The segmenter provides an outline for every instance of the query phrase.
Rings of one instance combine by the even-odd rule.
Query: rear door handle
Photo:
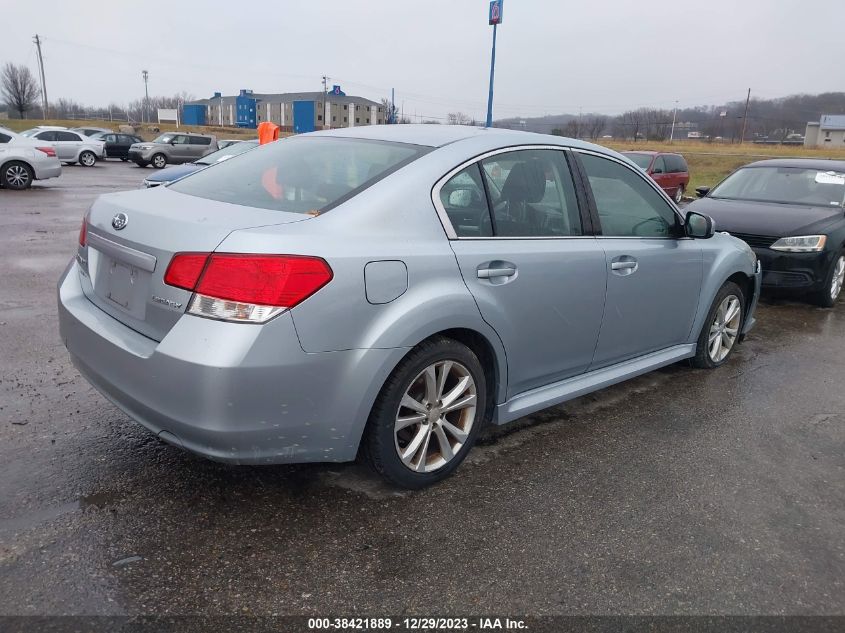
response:
[[[499,277],[511,277],[516,274],[516,268],[505,267],[503,268],[482,268],[477,270],[477,277],[480,279],[489,279]]]

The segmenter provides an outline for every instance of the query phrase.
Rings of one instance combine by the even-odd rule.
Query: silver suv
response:
[[[144,167],[150,164],[160,170],[169,164],[178,164],[192,162],[218,149],[216,138],[212,135],[173,133],[164,133],[152,141],[133,144],[128,150],[128,157],[138,165]]]

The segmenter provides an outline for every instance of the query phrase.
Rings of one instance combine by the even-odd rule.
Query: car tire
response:
[[[13,190],[24,190],[31,186],[34,179],[34,171],[29,165],[21,161],[9,161],[3,165],[0,171],[0,184],[5,188]]]
[[[151,159],[151,163],[155,169],[163,169],[167,164],[167,157],[161,153],[156,153]]]
[[[121,158],[119,159],[123,162],[127,162],[128,160],[128,158]]]
[[[813,302],[822,307],[829,308],[834,307],[841,294],[845,280],[845,251],[840,251],[833,260],[826,275],[823,289],[817,292],[813,297]]]
[[[140,161],[134,161],[137,166],[141,168],[145,168],[147,167],[149,163]]]
[[[83,151],[79,157],[79,162],[82,166],[89,167],[93,167],[97,161],[96,156],[93,152],[87,151]]]
[[[674,196],[674,201],[679,205],[682,201],[684,196],[685,190],[684,185],[679,185]]]
[[[373,468],[391,483],[409,489],[420,489],[448,477],[461,463],[475,442],[485,420],[488,406],[484,370],[476,354],[463,343],[444,337],[436,337],[419,344],[395,368],[383,386],[369,416],[363,448]],[[455,407],[445,411],[440,408]]]
[[[745,320],[746,299],[742,290],[737,284],[729,281],[721,287],[714,300],[708,313],[697,342],[696,353],[692,361],[693,367],[711,369],[722,365],[729,359],[739,340]],[[734,305],[738,305],[738,313],[734,314]]]

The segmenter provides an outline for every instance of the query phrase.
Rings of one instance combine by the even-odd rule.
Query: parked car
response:
[[[118,158],[124,161],[128,161],[128,155],[129,149],[133,144],[142,143],[143,139],[134,135],[110,132],[105,132],[92,135],[91,138],[95,140],[103,141],[105,145],[105,158]]]
[[[90,168],[95,165],[97,160],[104,157],[104,142],[88,138],[80,133],[63,129],[41,128],[34,128],[21,133],[25,136],[51,144],[55,148],[59,161],[72,165],[77,163]]]
[[[682,201],[690,180],[688,166],[682,155],[674,153],[643,151],[630,151],[622,153],[631,160],[657,182],[664,191],[678,203]]]
[[[361,447],[379,473],[403,487],[418,488],[442,479],[459,466],[485,424],[500,424],[685,358],[706,369],[723,365],[752,324],[761,279],[753,252],[742,240],[714,232],[711,219],[693,212],[684,216],[656,184],[617,152],[577,140],[513,131],[457,126],[402,125],[357,127],[299,135],[216,164],[166,187],[102,195],[83,218],[78,250],[59,282],[60,332],[75,364],[99,391],[163,440],[216,460],[238,464],[353,460]]]
[[[226,160],[252,149],[258,146],[258,140],[252,140],[231,144],[196,161],[166,168],[156,172],[144,179],[143,186],[149,188],[168,184],[206,167],[221,161]]]
[[[96,127],[77,127],[75,128],[71,128],[71,131],[77,132],[86,136],[91,137],[100,134],[106,133],[111,133],[114,131],[111,129]]]
[[[67,128],[62,126],[56,126],[42,125],[31,128],[20,133],[20,135],[26,137],[30,137],[41,131],[48,130],[67,130]]]
[[[212,135],[173,133],[164,133],[152,141],[133,144],[130,148],[128,154],[128,158],[140,166],[145,167],[151,163],[156,169],[162,169],[168,164],[179,164],[194,161],[218,149],[216,138]]]
[[[845,161],[810,159],[773,159],[752,163],[735,171],[714,188],[700,187],[695,191],[702,198],[690,204],[688,209],[712,215],[718,229],[726,231],[748,243],[754,250],[762,265],[764,289],[803,295],[821,306],[832,307],[840,296],[845,278]]]
[[[0,188],[19,190],[30,188],[34,180],[41,180],[59,177],[61,173],[61,164],[56,155],[55,149],[51,145],[19,135],[5,128],[0,128]]]

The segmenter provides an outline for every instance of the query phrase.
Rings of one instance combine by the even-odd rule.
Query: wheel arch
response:
[[[0,162],[0,173],[11,163],[21,163],[27,166],[32,173],[32,180],[33,182],[38,179],[37,175],[37,171],[34,166],[31,162],[25,159],[21,158],[16,158],[12,157],[7,160]]]

